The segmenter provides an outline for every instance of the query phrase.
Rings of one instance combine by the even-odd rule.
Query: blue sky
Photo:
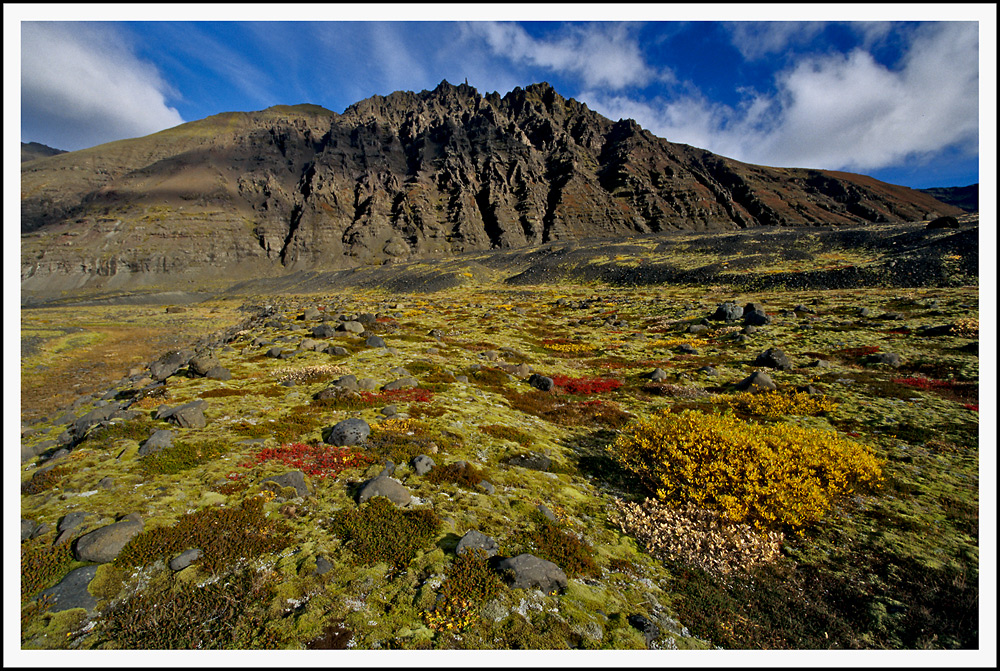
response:
[[[36,21],[52,11],[25,11],[19,29],[21,139],[70,150],[145,134],[221,112],[259,110],[275,104],[316,103],[339,113],[357,100],[394,91],[432,89],[443,79],[501,93],[542,80],[611,119],[630,117],[656,135],[756,164],[846,170],[913,187],[956,186],[979,182],[980,143],[996,139],[980,137],[980,96],[992,101],[992,130],[995,126],[995,71],[980,73],[980,46],[995,57],[995,6],[887,5],[878,11],[807,6],[539,5],[513,12],[483,6],[343,5],[249,5],[240,5],[241,23],[211,20],[234,15],[233,6],[104,6],[108,21]],[[58,18],[102,16],[66,5]],[[309,16],[308,22],[270,21],[275,16]],[[922,20],[892,21],[893,15]],[[746,21],[756,17],[793,20]]]

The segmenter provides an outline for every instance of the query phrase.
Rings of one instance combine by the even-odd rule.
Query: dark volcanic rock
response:
[[[323,431],[323,438],[326,443],[338,446],[350,446],[362,443],[366,440],[370,432],[370,428],[367,422],[359,418],[348,418]]]
[[[504,559],[497,563],[497,569],[511,587],[521,589],[539,589],[547,594],[564,590],[569,583],[565,572],[554,563],[529,554],[522,554],[512,558]]]

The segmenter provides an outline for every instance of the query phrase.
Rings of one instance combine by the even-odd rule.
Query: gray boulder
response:
[[[370,348],[385,348],[386,344],[384,340],[380,336],[372,335],[367,337],[365,341],[365,345]]]
[[[896,368],[902,364],[902,359],[898,354],[890,353],[876,353],[867,357],[866,362],[873,365],[887,365]]]
[[[565,572],[552,562],[538,558],[530,554],[522,554],[515,557],[501,560],[497,565],[497,569],[511,587],[521,589],[539,589],[547,594],[564,590],[568,585],[568,580]]]
[[[89,593],[88,586],[94,578],[99,567],[93,565],[79,568],[68,573],[57,585],[41,592],[39,596],[46,596],[51,598],[54,602],[49,611],[54,612],[63,611],[81,607],[89,613],[94,612],[97,606],[97,601],[94,596]]]
[[[143,529],[143,521],[137,513],[133,513],[116,523],[98,529],[84,535],[77,540],[75,550],[76,560],[83,561],[105,563],[113,561],[127,543]]]
[[[170,569],[176,572],[188,567],[196,560],[202,556],[202,550],[198,548],[195,548],[186,550],[169,561],[168,565]]]
[[[743,317],[745,325],[758,326],[770,324],[771,320],[761,305],[754,303],[748,303],[743,309]]]
[[[507,459],[507,463],[513,466],[517,466],[533,470],[546,471],[551,467],[551,459],[541,454],[534,452],[529,452],[525,453],[521,453]]]
[[[791,361],[785,353],[780,349],[770,348],[758,355],[753,365],[763,366],[780,370],[788,370],[792,369],[793,365]]]
[[[155,431],[152,435],[140,445],[138,452],[139,456],[145,456],[159,451],[172,445],[173,439],[173,431],[164,429]]]
[[[211,379],[225,381],[232,379],[232,375],[229,370],[221,366],[215,366],[206,372],[205,377]]]
[[[743,391],[773,391],[777,389],[776,385],[767,373],[760,371],[754,371],[752,374],[737,384],[736,388]]]
[[[364,325],[357,321],[344,321],[336,327],[336,330],[352,333],[361,333],[365,331]]]
[[[220,366],[220,362],[214,357],[206,355],[192,357],[188,364],[190,370],[200,376],[205,376],[207,372],[216,367]]]
[[[323,431],[323,438],[326,443],[338,446],[349,446],[356,445],[365,441],[370,433],[370,427],[367,422],[359,418],[348,418]]]
[[[425,475],[436,465],[432,458],[426,455],[418,455],[412,459],[411,466],[416,474],[419,476]]]
[[[304,472],[296,470],[285,473],[280,475],[268,477],[261,481],[262,486],[266,483],[274,483],[280,489],[288,487],[293,488],[299,497],[304,497],[309,494],[309,490],[305,480]]]
[[[456,554],[461,555],[474,550],[482,550],[488,558],[496,555],[499,551],[499,545],[494,539],[476,530],[469,530],[460,540],[456,548]]]
[[[743,315],[744,309],[733,302],[727,301],[718,305],[714,313],[708,317],[710,320],[731,322],[739,320]]]
[[[329,324],[324,323],[312,328],[311,334],[315,338],[328,338],[334,336],[336,333],[336,329]]]
[[[401,378],[390,382],[382,386],[382,391],[389,391],[407,388],[417,387],[419,383],[414,377],[403,377]]]
[[[528,379],[528,383],[535,388],[546,392],[551,390],[554,386],[554,382],[551,378],[535,373]]]
[[[208,424],[203,412],[203,408],[205,404],[205,400],[198,400],[172,408],[168,408],[166,411],[158,412],[158,418],[163,419],[176,424],[182,428],[203,428]]]
[[[174,374],[182,367],[188,364],[195,355],[195,351],[186,349],[167,354],[149,365],[150,374],[153,379],[157,381],[161,381]]]
[[[409,504],[411,500],[411,496],[408,490],[400,483],[391,477],[384,475],[379,476],[365,482],[361,486],[358,491],[358,503],[361,504],[375,497],[380,496],[386,497],[396,505],[404,505]]]

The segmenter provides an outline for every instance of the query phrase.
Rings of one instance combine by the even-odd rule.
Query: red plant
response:
[[[347,447],[337,447],[296,443],[289,443],[276,448],[262,448],[254,457],[257,463],[263,463],[272,460],[280,461],[289,466],[297,468],[307,475],[321,478],[330,476],[335,477],[345,469],[356,466],[366,466],[374,462],[372,455]]]
[[[963,407],[971,411],[978,413],[978,404],[964,404],[964,406]]]
[[[612,378],[572,378],[565,376],[551,376],[554,384],[568,393],[576,395],[586,395],[616,390],[622,386],[622,381]]]
[[[954,387],[954,382],[949,380],[935,380],[927,378],[915,377],[907,377],[905,378],[896,378],[892,380],[895,383],[918,388],[923,390],[940,389],[938,388],[950,389]]]

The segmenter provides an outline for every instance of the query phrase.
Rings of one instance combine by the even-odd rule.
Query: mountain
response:
[[[514,247],[570,238],[617,237],[671,230],[729,230],[769,226],[856,225],[877,222],[916,221],[962,211],[927,194],[860,175],[823,170],[771,168],[747,164],[654,136],[631,120],[610,121],[542,82],[501,96],[443,82],[432,91],[400,92],[365,99],[339,114],[315,105],[276,106],[256,113],[224,113],[149,135],[22,164],[22,291],[50,291],[97,287],[222,283],[301,270],[346,268],[409,259],[444,257],[464,251]]]
[[[40,143],[34,142],[27,143],[21,142],[21,162],[24,162],[56,155],[66,153],[64,150],[56,149]]]
[[[978,212],[979,208],[979,183],[962,187],[942,187],[923,189],[919,190],[927,194],[944,203],[960,208],[965,211],[970,212]]]

